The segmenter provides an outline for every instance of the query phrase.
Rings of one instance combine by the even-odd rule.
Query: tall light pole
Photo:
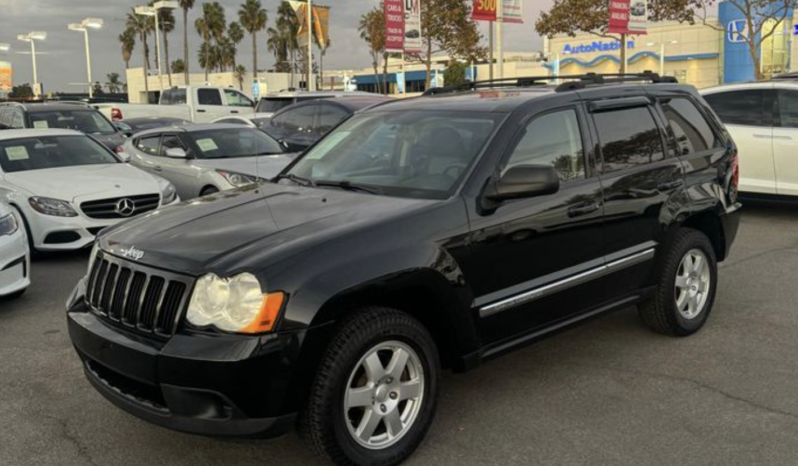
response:
[[[47,39],[47,32],[37,31],[33,31],[26,34],[21,34],[17,36],[17,40],[30,43],[31,47],[31,51],[33,68],[33,91],[36,98],[40,97],[41,93],[41,86],[38,80],[37,67],[35,43],[36,40],[42,41]]]
[[[660,61],[660,70],[659,72],[660,76],[664,76],[665,72],[665,62],[666,42],[663,41],[660,45],[660,51],[659,55]],[[673,40],[666,43],[670,44],[677,44],[679,40]],[[650,42],[646,44],[648,47],[652,47],[657,44]]]
[[[312,62],[313,64],[312,55],[313,31],[313,15],[312,0],[307,0],[307,17],[308,39],[308,52],[307,75],[307,89],[309,92],[313,90],[311,85],[312,77]]]
[[[178,9],[179,5],[177,1],[159,1],[150,6],[140,6],[135,8],[135,13],[144,16],[154,16],[155,20],[156,46],[156,55],[159,83],[159,92],[163,92],[162,59],[161,45],[159,16],[158,12],[163,9]]]
[[[87,69],[88,89],[88,95],[91,100],[93,97],[93,85],[90,53],[89,30],[92,29],[101,29],[104,23],[102,19],[96,18],[86,18],[80,23],[73,23],[68,25],[69,31],[81,32],[84,34]]]

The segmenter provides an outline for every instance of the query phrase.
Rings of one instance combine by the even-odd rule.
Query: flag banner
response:
[[[307,21],[307,4],[303,2],[293,1],[288,1],[288,2],[294,11],[297,18],[297,22],[299,26],[297,33],[297,38],[298,40],[304,37],[308,34]]]
[[[405,25],[404,4],[404,0],[384,0],[384,8],[386,32],[386,39],[385,50],[388,52],[404,52]]]
[[[647,5],[646,0],[610,0],[610,14],[608,32],[611,33],[626,34],[643,35],[647,34]]]
[[[630,34],[643,35],[647,35],[647,23],[648,21],[647,0],[631,0],[630,4],[629,25],[628,29]]]
[[[322,50],[326,50],[329,40],[329,31],[330,7],[322,6],[317,7],[313,6],[314,20],[314,24],[316,37],[320,47]]]
[[[503,22],[508,23],[523,23],[522,8],[522,0],[503,0],[503,11],[502,9]]]
[[[404,0],[404,53],[413,54],[421,53],[422,49],[421,26],[421,15],[420,0]]]

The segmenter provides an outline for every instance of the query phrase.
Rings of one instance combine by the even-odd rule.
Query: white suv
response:
[[[724,123],[738,147],[740,164],[740,191],[748,194],[791,196],[798,196],[798,80],[785,80],[729,85],[702,90],[702,95]]]

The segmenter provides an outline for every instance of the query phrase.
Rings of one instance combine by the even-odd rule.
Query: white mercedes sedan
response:
[[[21,296],[30,284],[30,258],[26,233],[23,225],[19,219],[17,213],[8,205],[0,202],[0,300],[15,298]]]
[[[10,130],[0,132],[0,200],[16,209],[30,237],[31,252],[74,250],[90,246],[99,231],[124,220],[180,201],[173,185],[164,179],[147,173],[121,161],[119,157],[92,138],[81,133],[69,130]]]

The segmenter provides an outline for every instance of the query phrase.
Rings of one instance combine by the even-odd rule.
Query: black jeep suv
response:
[[[124,223],[99,235],[88,273],[68,301],[68,328],[90,383],[116,406],[156,424],[181,431],[214,436],[274,436],[298,426],[317,452],[342,465],[392,465],[406,459],[421,442],[434,417],[442,367],[463,372],[503,353],[609,311],[637,305],[643,322],[657,332],[684,337],[698,331],[710,315],[717,287],[717,263],[727,257],[738,228],[736,147],[716,117],[694,89],[648,73],[640,75],[579,76],[555,87],[546,77],[473,84],[431,92],[420,98],[390,102],[353,115],[270,182],[204,198]]]

